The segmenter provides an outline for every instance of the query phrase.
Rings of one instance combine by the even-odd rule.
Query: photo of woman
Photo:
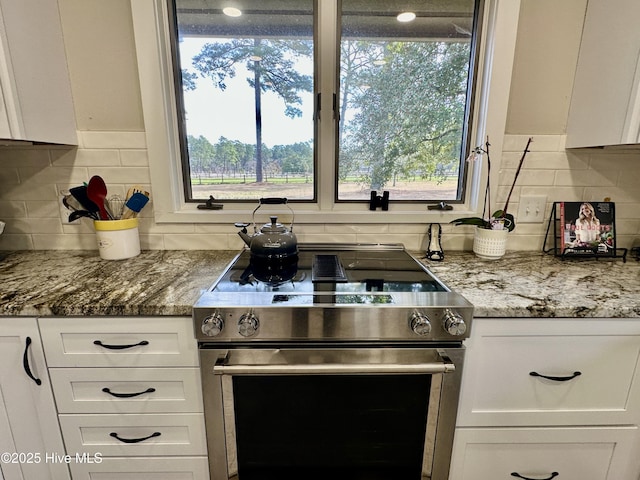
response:
[[[559,202],[560,210],[560,224],[562,225],[561,248],[563,252],[576,253],[592,253],[610,255],[615,251],[614,222],[614,202]]]

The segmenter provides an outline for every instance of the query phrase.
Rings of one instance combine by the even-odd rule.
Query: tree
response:
[[[191,135],[188,135],[187,140],[188,144],[189,156],[190,162],[192,166],[192,171],[197,172],[200,179],[202,174],[206,170],[210,170],[213,165],[215,154],[215,147],[203,136],[195,137]]]
[[[382,187],[397,174],[417,173],[426,179],[459,162],[464,118],[469,57],[469,44],[454,42],[379,42],[359,45],[358,58],[371,60],[358,62],[355,73],[347,70],[343,74],[343,82],[348,78],[350,85],[367,85],[367,88],[353,89],[351,98],[343,98],[343,103],[349,102],[356,107],[353,119],[343,127],[341,147],[341,169],[343,157],[348,160],[344,167],[358,166],[360,173],[366,168],[363,179],[376,189]],[[382,54],[386,62],[372,62]],[[341,170],[340,175],[343,179],[349,173]]]
[[[255,161],[256,165],[256,182],[263,182],[262,105],[262,94],[268,91],[276,93],[285,103],[285,114],[292,118],[301,116],[302,112],[299,106],[303,103],[299,93],[313,91],[313,76],[300,74],[295,67],[295,59],[301,57],[311,57],[313,48],[312,42],[299,40],[267,40],[257,39],[235,39],[228,42],[214,42],[205,44],[199,54],[194,56],[192,64],[202,77],[211,79],[215,87],[225,91],[227,79],[235,77],[237,64],[245,63],[248,70],[254,74],[247,79],[248,84],[254,91],[256,139]]]

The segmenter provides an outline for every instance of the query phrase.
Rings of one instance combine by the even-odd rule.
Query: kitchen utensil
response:
[[[78,219],[83,217],[87,217],[95,219],[95,214],[87,211],[85,210],[76,210],[72,211],[68,218],[68,220],[70,223]]]
[[[123,213],[121,218],[124,219],[134,218],[142,209],[146,205],[149,200],[148,196],[147,196],[140,192],[136,192],[126,201]]]
[[[70,194],[63,196],[62,201],[63,205],[69,210],[73,211],[80,210],[85,210],[85,209],[80,203],[77,199]]]
[[[149,192],[145,191],[143,187],[140,185],[133,185],[133,186],[129,188],[125,197],[125,202],[131,198],[135,193],[141,193],[148,197],[150,196]]]
[[[101,177],[96,175],[90,178],[87,188],[87,197],[98,206],[100,218],[102,220],[106,220],[110,219],[109,215],[105,207],[105,199],[107,195],[107,188],[105,182]]]
[[[116,194],[109,197],[108,202],[110,206],[113,218],[117,220],[121,218],[124,210],[125,200],[120,197],[121,196]]]
[[[71,194],[79,203],[83,208],[81,208],[89,212],[94,213],[95,218],[97,219],[99,210],[98,206],[94,202],[89,199],[87,192],[87,186],[83,185],[82,186],[74,187],[69,190]]]
[[[236,223],[236,226],[243,229],[238,233],[248,247],[250,247],[252,259],[256,261],[296,260],[298,252],[297,239],[293,231],[293,211],[287,204],[287,198],[261,198],[258,205],[253,212],[253,221],[254,235],[248,235],[246,227],[249,224],[241,223]],[[261,206],[267,204],[274,205],[283,204],[291,211],[292,219],[290,229],[277,222],[277,216],[271,216],[269,223],[264,224],[258,233],[255,223],[255,213]]]

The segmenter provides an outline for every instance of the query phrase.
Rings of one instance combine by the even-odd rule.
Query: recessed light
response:
[[[222,9],[222,12],[226,15],[232,17],[238,17],[242,15],[242,11],[240,9],[233,7],[226,7]]]
[[[413,12],[403,12],[397,15],[397,20],[400,22],[409,22],[413,21],[416,17],[416,14]]]

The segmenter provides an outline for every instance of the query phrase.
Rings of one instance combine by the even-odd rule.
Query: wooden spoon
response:
[[[98,206],[100,218],[102,220],[109,220],[110,218],[105,206],[105,199],[107,195],[107,188],[105,182],[101,177],[96,175],[90,178],[87,188],[87,194],[90,200],[94,202]]]

